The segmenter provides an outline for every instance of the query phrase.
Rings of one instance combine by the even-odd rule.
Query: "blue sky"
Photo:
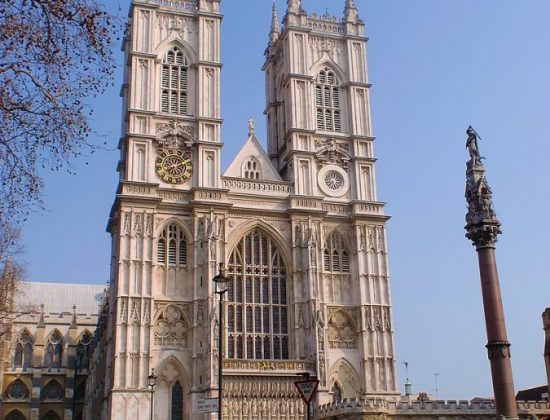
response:
[[[414,391],[435,392],[434,374],[438,372],[439,398],[458,399],[492,395],[476,255],[464,235],[465,130],[471,123],[481,136],[480,146],[503,232],[496,249],[508,328],[516,390],[545,384],[541,312],[550,304],[548,231],[550,233],[548,183],[550,179],[550,33],[548,23],[550,4],[547,0],[520,2],[513,0],[355,0],[369,36],[369,76],[373,84],[372,99],[379,200],[387,202],[387,213],[392,216],[388,228],[398,379],[402,385],[406,377],[401,361],[407,360]],[[118,180],[115,169],[118,158],[116,146],[120,133],[121,102],[118,95],[123,76],[119,70],[114,88],[91,105],[95,110],[94,125],[99,134],[97,143],[107,142],[112,151],[99,152],[85,165],[84,159],[75,163],[78,175],[46,174],[45,211],[33,215],[22,228],[30,281],[101,283],[108,282],[110,243],[105,227]],[[222,97],[224,168],[245,140],[250,115],[257,121],[257,134],[265,144],[263,58],[270,18],[271,0],[224,0]],[[342,15],[344,0],[302,0],[305,10]],[[121,14],[126,15],[128,0],[120,0]],[[277,0],[281,18],[287,2]],[[107,3],[116,12],[116,1]]]

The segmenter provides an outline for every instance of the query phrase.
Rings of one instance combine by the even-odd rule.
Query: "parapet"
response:
[[[487,419],[495,416],[495,406],[493,400],[481,401],[415,401],[408,403],[400,403],[393,401],[387,401],[381,398],[362,398],[358,399],[346,399],[339,403],[325,404],[319,407],[318,416],[319,420],[336,418],[341,419],[351,419],[370,418],[374,415],[383,415],[397,419],[409,419],[413,417],[420,419],[435,418],[458,418]],[[550,402],[518,402],[518,411],[521,418],[545,418],[550,416]]]

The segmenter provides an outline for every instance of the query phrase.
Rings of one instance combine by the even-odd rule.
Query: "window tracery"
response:
[[[177,224],[169,224],[161,232],[157,245],[157,262],[160,264],[165,264],[171,266],[183,266],[187,265],[187,243],[182,229]]]
[[[328,337],[330,348],[354,349],[357,345],[355,327],[353,322],[348,313],[341,310],[338,310],[330,315],[328,326]]]
[[[29,394],[28,390],[25,384],[19,379],[17,379],[8,386],[6,393],[7,398],[10,400],[22,400],[26,399]]]
[[[187,115],[188,111],[188,85],[189,67],[187,58],[182,50],[174,46],[166,54],[163,59],[161,74],[161,111],[173,114]]]
[[[25,369],[31,367],[32,363],[33,348],[32,343],[32,337],[26,329],[20,332],[15,345],[14,351],[13,366],[17,368],[21,368],[21,367]]]
[[[350,273],[350,259],[348,251],[346,249],[341,237],[338,233],[334,232],[330,234],[330,235],[325,245],[324,254],[324,269],[326,272],[339,273]]]
[[[340,92],[336,77],[333,71],[326,67],[320,71],[317,77],[315,89],[316,107],[316,113],[317,129],[327,131],[340,132],[342,128],[341,123]]]
[[[257,228],[245,236],[233,250],[230,256],[228,270],[229,281],[228,286],[227,320],[228,330],[227,357],[234,359],[289,359],[286,276],[286,270],[280,253],[272,239]]]
[[[156,345],[167,346],[181,346],[185,347],[187,342],[187,336],[189,328],[182,311],[178,306],[172,305],[168,305],[160,309],[154,328],[154,339]]]
[[[61,334],[56,329],[51,335],[48,341],[44,357],[44,365],[48,368],[60,368],[61,366],[63,351],[63,342]]]
[[[55,380],[51,380],[44,388],[42,391],[42,399],[46,401],[60,401],[63,397],[64,391],[62,386]]]
[[[76,363],[77,371],[80,372],[86,370],[88,370],[92,347],[91,345],[92,341],[92,337],[90,333],[86,332],[82,337],[77,347],[77,358]]]

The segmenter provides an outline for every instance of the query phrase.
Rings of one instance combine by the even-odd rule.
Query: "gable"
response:
[[[267,155],[262,147],[256,137],[252,134],[248,138],[238,153],[225,172],[224,177],[242,178],[262,181],[282,181],[282,179],[271,163]]]

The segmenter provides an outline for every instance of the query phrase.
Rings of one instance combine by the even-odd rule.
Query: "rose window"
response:
[[[330,190],[335,191],[340,190],[343,186],[345,181],[343,176],[338,172],[334,171],[331,171],[326,174],[325,179],[325,184]]]

